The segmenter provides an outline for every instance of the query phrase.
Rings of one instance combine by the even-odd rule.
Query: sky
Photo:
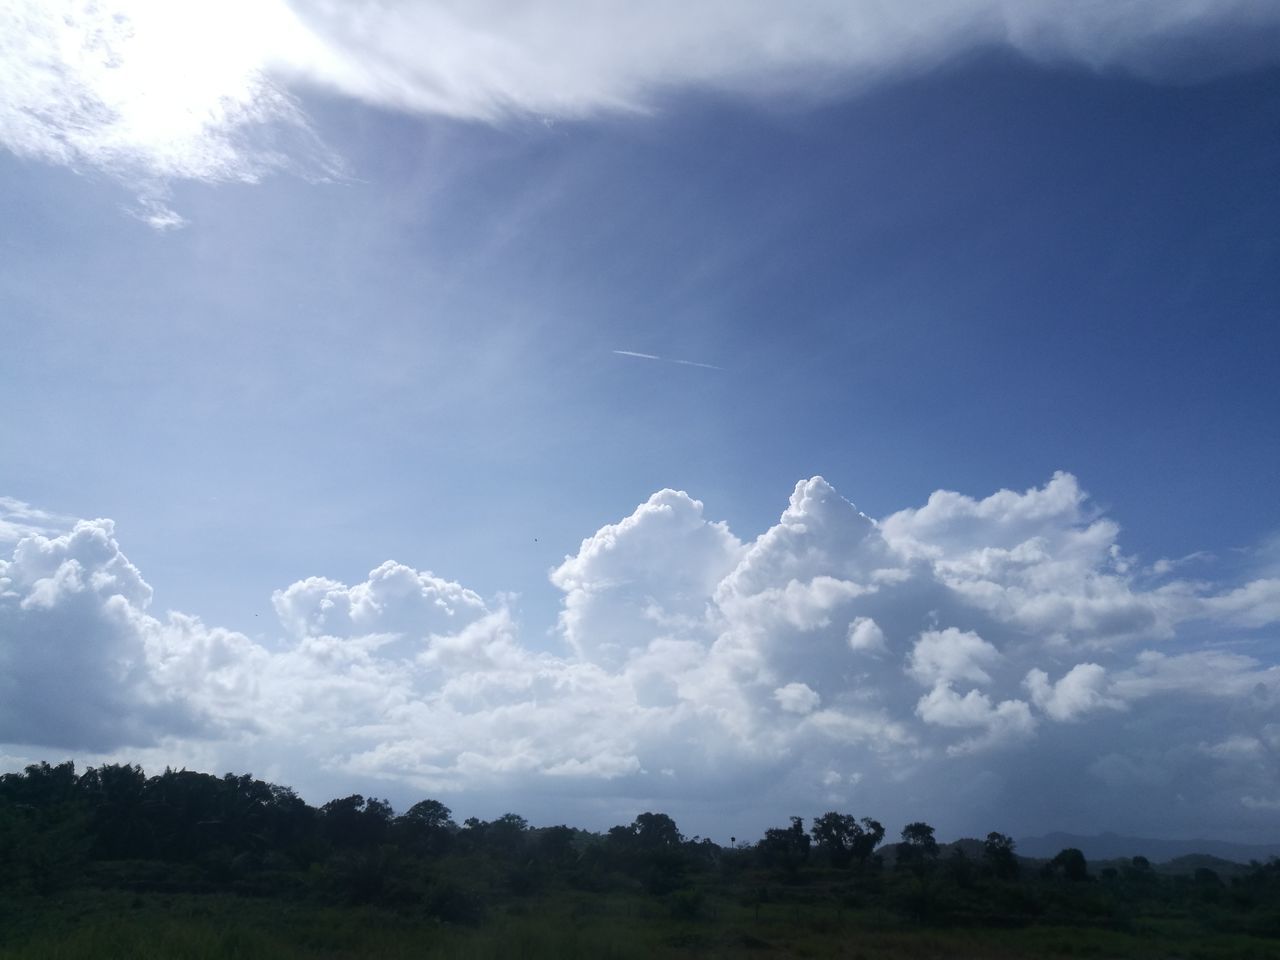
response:
[[[0,769],[63,759],[244,772],[296,787],[312,803],[359,791],[405,807],[429,795],[468,815],[607,828],[653,809],[718,842],[834,809],[900,826],[923,818],[948,837],[1061,830],[1263,842],[1280,828],[1280,233],[1280,8],[1260,0],[717,3],[220,2],[0,0]]]

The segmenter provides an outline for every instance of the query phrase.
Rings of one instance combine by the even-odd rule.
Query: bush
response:
[[[433,889],[426,901],[426,909],[429,915],[445,922],[473,926],[480,924],[485,917],[485,907],[482,899],[474,893],[450,883],[440,885]]]
[[[667,902],[671,918],[682,921],[695,921],[703,918],[705,914],[705,896],[700,889],[676,891]]]

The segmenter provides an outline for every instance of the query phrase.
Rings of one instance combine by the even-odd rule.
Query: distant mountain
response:
[[[1193,854],[1175,858],[1165,863],[1156,864],[1154,868],[1157,873],[1169,875],[1192,875],[1199,869],[1210,869],[1224,879],[1248,873],[1249,869],[1248,865],[1205,854]]]
[[[1237,863],[1247,863],[1252,860],[1265,861],[1274,856],[1280,856],[1280,844],[1248,845],[1207,839],[1173,840],[1131,837],[1109,833],[1087,836],[1057,832],[1039,836],[1016,840],[1016,852],[1023,857],[1050,858],[1068,846],[1080,849],[1088,860],[1105,860],[1143,856],[1153,863],[1163,863],[1195,854],[1202,854]]]

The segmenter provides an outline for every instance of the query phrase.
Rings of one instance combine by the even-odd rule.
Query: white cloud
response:
[[[994,705],[987,695],[977,690],[970,690],[962,698],[947,681],[941,681],[917,702],[916,712],[926,723],[953,728],[978,728],[982,730],[980,734],[951,745],[947,749],[951,755],[960,755],[974,752],[996,745],[1028,737],[1034,732],[1036,723],[1027,704],[1020,700],[1006,700]]]
[[[792,582],[809,583],[819,577],[856,583],[870,583],[873,572],[884,560],[883,545],[873,522],[842,497],[820,476],[797,483],[778,523],[763,534],[752,544],[736,569],[717,588],[717,602],[723,607],[771,589],[779,589]]]
[[[440,576],[388,561],[354,586],[321,577],[304,578],[273,594],[283,634],[274,643],[213,626],[185,613],[151,614],[151,588],[119,547],[111,521],[83,521],[58,536],[25,530],[0,568],[0,742],[13,757],[62,748],[89,755],[263,770],[300,785],[380,779],[405,791],[511,792],[555,802],[699,804],[712,797],[794,806],[831,793],[831,771],[858,770],[858,801],[896,808],[973,783],[972,805],[947,807],[942,816],[988,815],[1001,790],[1024,808],[1059,810],[1071,794],[1078,816],[1133,809],[1140,785],[1180,783],[1216,813],[1280,793],[1275,765],[1255,762],[1275,749],[1280,671],[1258,658],[1197,643],[1203,630],[1243,630],[1235,602],[1217,609],[1203,599],[1235,596],[1237,585],[1168,583],[1151,590],[1117,567],[1116,527],[1096,516],[1074,479],[1061,475],[1042,488],[980,500],[939,493],[924,507],[876,524],[818,477],[798,484],[779,522],[746,544],[684,492],[661,490],[621,521],[604,525],[550,575],[564,597],[561,655],[528,646],[507,605]],[[967,588],[976,579],[1034,602],[1038,589],[1077,605],[1099,577],[1160,612],[1164,647],[1099,646],[1055,680],[1040,664],[1062,664],[1063,639]],[[25,526],[45,521],[22,505]],[[1073,785],[1091,776],[1093,794]]]
[[[1118,525],[1096,516],[1073,475],[1059,473],[1044,487],[1019,494],[1005,489],[981,501],[945,490],[933,494],[924,508],[897,512],[881,523],[887,540],[904,556],[922,558],[933,565],[936,576],[968,604],[981,609],[1008,624],[1061,642],[1088,645],[1135,638],[1167,638],[1186,601],[1181,584],[1170,585],[1164,593],[1134,590],[1129,563],[1117,547]]]
[[[275,171],[292,171],[314,179],[337,175],[341,164],[314,136],[294,97],[298,89],[317,88],[392,110],[493,121],[511,117],[584,117],[608,111],[646,112],[675,89],[710,89],[744,95],[809,99],[845,93],[883,76],[924,70],[966,50],[1004,46],[1036,60],[1080,62],[1094,69],[1126,69],[1150,78],[1182,80],[1274,62],[1280,11],[1266,0],[1145,0],[1124,4],[1079,4],[1056,0],[970,0],[896,4],[815,0],[783,7],[755,0],[690,5],[664,0],[642,4],[579,0],[551,5],[512,0],[452,4],[422,0],[388,5],[367,0],[225,0],[176,4],[158,0],[110,0],[89,4],[4,0],[0,4],[0,142],[18,155],[116,174],[138,192],[136,215],[162,230],[184,222],[167,204],[170,181],[253,182]]]
[[[183,219],[168,207],[168,182],[178,179],[254,183],[270,172],[286,169],[316,178],[336,174],[339,164],[315,139],[294,99],[271,73],[274,64],[308,54],[317,41],[281,0],[177,4],[156,0],[113,0],[95,4],[47,3],[42,0],[5,0],[0,9],[0,87],[6,91],[0,111],[0,142],[16,154],[81,169],[98,168],[119,176],[138,193],[136,215],[160,229],[180,225]]]
[[[1111,692],[1127,702],[1162,695],[1194,698],[1253,699],[1266,703],[1275,702],[1280,695],[1280,667],[1265,666],[1253,657],[1207,648],[1187,653],[1168,655],[1156,650],[1146,650],[1139,653],[1132,667],[1114,673]]]
[[[291,64],[311,79],[371,102],[421,112],[490,119],[517,112],[548,116],[579,116],[603,110],[643,110],[670,88],[699,87],[757,94],[810,94],[860,84],[882,74],[926,68],[962,50],[994,45],[1008,46],[1036,59],[1081,61],[1095,68],[1128,67],[1149,76],[1188,71],[1183,51],[1215,31],[1267,28],[1279,18],[1265,2],[1211,3],[1207,0],[1147,1],[1122,6],[1073,4],[1057,0],[931,0],[907,5],[815,0],[780,7],[756,0],[688,6],[665,0],[641,4],[576,1],[549,7],[529,2],[480,2],[463,5],[342,3],[312,0],[297,5],[302,19],[328,44]],[[1234,68],[1239,55],[1223,49],[1197,63],[1202,70]]]
[[[908,658],[907,672],[920,683],[926,686],[963,680],[984,684],[991,682],[991,678],[984,668],[998,662],[1001,658],[999,651],[975,633],[954,628],[938,631],[927,631],[921,634]]]
[[[1262,627],[1280,622],[1280,577],[1255,580],[1229,592],[1204,598],[1202,602],[1205,614],[1212,619],[1223,619],[1233,624],[1250,628]]]
[[[972,557],[975,548],[1008,550],[1037,539],[1076,529],[1082,522],[1091,518],[1086,496],[1073,475],[1059,471],[1043,488],[1032,488],[1020,494],[1006,489],[979,500],[956,492],[941,490],[932,493],[924,507],[899,511],[884,519],[881,524],[887,538],[905,552],[937,556],[949,554]]]
[[[488,611],[480,595],[457,584],[388,560],[372,572],[366,581],[353,587],[323,578],[308,578],[272,595],[273,605],[282,623],[296,636],[319,635],[346,636],[376,634],[409,634],[417,638],[454,631]]]
[[[1125,705],[1123,700],[1107,695],[1108,684],[1105,668],[1095,663],[1083,663],[1075,666],[1055,683],[1051,683],[1047,673],[1038,669],[1029,670],[1024,681],[1034,704],[1054,720],[1071,721],[1098,709],[1122,709]]]
[[[849,646],[853,651],[876,654],[888,653],[888,649],[885,635],[875,620],[869,617],[854,617],[849,624],[847,636]]]
[[[784,711],[802,715],[810,713],[817,708],[821,700],[819,694],[803,683],[791,683],[774,690],[773,697]]]
[[[0,544],[13,543],[30,535],[37,534],[49,535],[68,529],[75,523],[74,519],[57,515],[37,508],[25,502],[12,497],[0,496]]]
[[[666,489],[655,494],[619,523],[606,525],[583,542],[577,555],[567,558],[551,575],[552,583],[566,593],[560,621],[566,640],[579,656],[615,668],[659,635],[676,635],[701,629],[715,585],[735,567],[743,547],[723,523],[709,522],[703,518],[703,504],[682,492]]]
[[[149,669],[146,636],[136,628],[138,619],[151,600],[152,589],[120,551],[110,520],[79,521],[70,532],[52,538],[33,533],[18,542],[10,560],[0,562],[0,736],[13,743],[102,749],[125,743],[151,743],[161,728],[191,734],[198,723],[184,704],[158,685]]]

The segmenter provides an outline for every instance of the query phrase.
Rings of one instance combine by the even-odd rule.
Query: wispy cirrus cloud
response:
[[[908,4],[814,0],[781,6],[760,0],[689,5],[666,0],[640,4],[575,0],[550,6],[523,0],[495,0],[461,5],[429,2],[395,4],[299,0],[294,9],[326,46],[322,55],[290,65],[312,80],[373,103],[418,112],[494,120],[515,115],[579,117],[610,110],[645,111],[673,90],[700,88],[754,96],[813,98],[838,95],[886,75],[926,69],[960,52],[981,47],[1005,47],[1042,62],[1076,62],[1095,69],[1121,68],[1152,79],[1187,79],[1275,61],[1280,12],[1264,0],[1142,0],[1121,4],[1083,4],[1060,0],[925,0]]]
[[[1094,69],[1123,69],[1154,80],[1187,80],[1276,62],[1280,48],[1280,7],[1262,0],[1143,0],[1122,4],[1081,4],[1055,0],[936,0],[907,4],[818,0],[782,6],[757,0],[691,6],[667,0],[643,4],[579,1],[550,5],[514,0],[453,4],[428,0],[391,4],[360,0],[236,0],[174,4],[158,0],[102,0],[92,3],[1,0],[0,10],[0,144],[20,155],[83,169],[103,170],[127,183],[139,197],[134,212],[159,229],[182,225],[167,199],[173,181],[251,182],[280,171],[321,179],[341,172],[339,157],[316,138],[296,96],[312,87],[396,111],[495,122],[521,117],[582,118],[605,112],[650,112],[670,93],[693,89],[799,101],[842,95],[882,78],[929,68],[969,49],[1009,48],[1038,61],[1079,63]]]
[[[12,543],[29,536],[55,533],[67,529],[74,524],[75,519],[59,515],[36,507],[19,499],[0,495],[0,543]]]

